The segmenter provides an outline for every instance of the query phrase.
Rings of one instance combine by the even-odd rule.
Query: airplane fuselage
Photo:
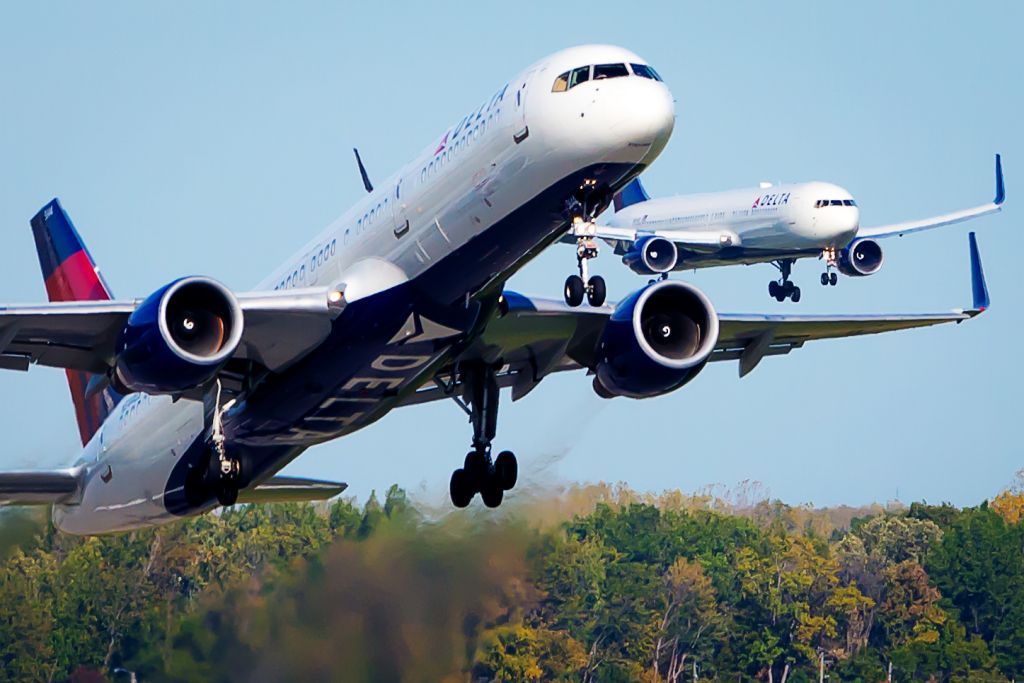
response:
[[[680,270],[726,263],[752,263],[772,258],[776,253],[797,251],[817,252],[830,247],[842,248],[856,237],[859,224],[859,210],[851,194],[837,185],[821,182],[808,182],[652,199],[627,206],[602,222],[612,227],[633,229],[640,233],[659,231],[676,231],[716,236],[715,254],[681,253],[674,269]],[[728,254],[727,261],[716,260]],[[718,247],[727,248],[724,254]]]
[[[415,158],[371,192],[257,286],[257,290],[328,287],[343,296],[344,306],[326,341],[285,371],[269,374],[241,397],[223,420],[229,449],[242,461],[248,482],[258,482],[274,474],[309,446],[351,433],[376,421],[432,377],[437,369],[477,335],[506,278],[566,231],[569,219],[564,206],[583,187],[592,188],[592,201],[605,202],[658,156],[673,129],[674,109],[671,94],[661,81],[636,75],[598,80],[564,92],[553,87],[558,75],[582,65],[643,63],[636,55],[616,47],[587,46],[559,52],[527,68],[471,110]],[[120,402],[84,449],[77,463],[86,468],[79,503],[54,506],[54,521],[60,529],[73,533],[101,533],[160,523],[214,508],[216,500],[195,501],[186,496],[185,480],[209,459],[212,395],[204,402],[135,394]]]

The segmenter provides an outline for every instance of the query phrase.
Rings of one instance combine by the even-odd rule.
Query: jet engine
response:
[[[718,340],[719,320],[716,311],[704,293],[688,283],[666,280],[647,285],[619,303],[607,322],[597,346],[594,389],[602,397],[626,396],[633,398],[653,397],[673,391],[697,375],[707,362]]]
[[[243,313],[235,297],[228,288],[213,279],[202,277],[187,277],[175,281],[159,289],[142,302],[131,315],[118,339],[114,381],[119,388],[153,394],[179,394],[202,385],[212,380],[238,347],[243,332]]]
[[[675,267],[678,257],[678,249],[672,241],[661,237],[653,236],[648,236],[636,241],[629,250],[623,256],[623,262],[635,272],[642,275],[660,274],[671,271]]]
[[[860,239],[852,242],[839,253],[838,268],[844,275],[857,277],[871,275],[877,272],[883,264],[883,252],[879,243],[871,239]]]

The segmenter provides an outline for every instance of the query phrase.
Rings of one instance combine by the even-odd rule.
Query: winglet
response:
[[[373,192],[373,188],[357,148],[352,148],[355,155],[362,180],[365,188],[368,193]]]
[[[996,154],[996,195],[994,201],[995,205],[1002,205],[1005,200],[1005,189],[1000,154]]]
[[[970,231],[969,236],[971,267],[971,275],[973,302],[973,308],[971,312],[975,315],[985,311],[990,306],[990,300],[975,233]]]
[[[617,212],[631,205],[649,200],[650,198],[640,182],[639,178],[636,178],[614,195],[613,199],[615,211]]]

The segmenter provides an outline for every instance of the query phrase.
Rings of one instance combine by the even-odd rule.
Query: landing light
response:
[[[328,295],[328,299],[330,303],[338,303],[342,300],[343,296],[343,292],[336,290],[331,290]]]

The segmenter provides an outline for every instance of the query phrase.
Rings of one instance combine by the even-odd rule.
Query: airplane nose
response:
[[[675,118],[675,105],[669,89],[659,82],[636,78],[623,81],[615,84],[615,90],[608,102],[608,131],[619,143],[632,147],[648,146],[655,155],[663,149],[673,131]]]

